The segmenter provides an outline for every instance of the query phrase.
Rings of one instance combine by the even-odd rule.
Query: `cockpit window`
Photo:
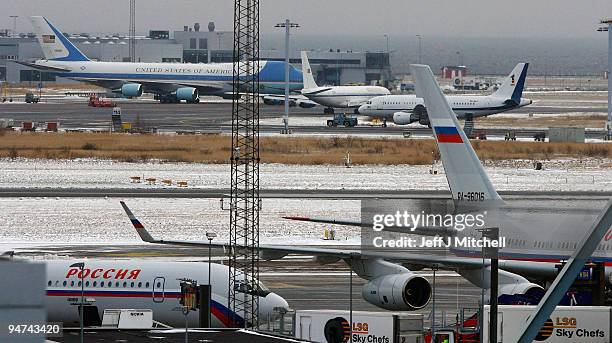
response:
[[[370,105],[373,103],[371,101],[367,101],[366,104]]]
[[[266,297],[271,291],[264,285],[260,282],[258,282],[256,287],[254,290],[251,284],[240,282],[236,284],[235,288],[237,292],[244,293],[254,295],[261,297]]]

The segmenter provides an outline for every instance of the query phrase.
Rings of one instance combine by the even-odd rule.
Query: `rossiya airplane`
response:
[[[426,104],[453,199],[453,215],[485,216],[485,227],[499,227],[501,247],[499,251],[499,293],[501,303],[507,302],[537,303],[544,293],[544,286],[557,276],[556,264],[569,258],[591,224],[596,218],[599,211],[593,208],[555,207],[539,207],[531,203],[524,205],[514,205],[503,200],[495,189],[428,66],[422,65],[412,65],[412,71]],[[368,281],[362,289],[362,296],[368,302],[383,309],[408,311],[421,309],[427,305],[432,295],[432,288],[428,280],[412,271],[434,267],[446,270],[453,270],[479,288],[489,288],[490,272],[490,260],[482,258],[480,246],[459,243],[448,246],[453,255],[444,256],[397,249],[389,246],[385,249],[369,249],[355,250],[336,248],[317,248],[282,245],[259,245],[261,258],[278,259],[290,254],[314,256],[315,261],[324,264],[344,260],[358,276]],[[475,223],[462,230],[453,225],[419,225],[399,227],[390,226],[384,229],[388,233],[409,233],[434,240],[438,238],[470,241],[479,239],[483,236],[478,230],[484,226]],[[592,256],[592,261],[605,263],[608,283],[612,272],[612,231],[610,229]],[[154,239],[142,225],[134,226],[143,242],[207,248],[208,242]],[[295,220],[350,225],[373,228],[374,219],[369,223],[356,221],[321,218],[287,217]],[[374,237],[370,243],[376,247],[378,237]],[[213,246],[227,248],[228,244],[213,244]]]
[[[450,95],[445,97],[459,119],[464,119],[469,116],[476,118],[504,112],[532,104],[532,100],[522,98],[522,94],[529,64],[520,62],[505,79],[500,87],[493,93],[487,96],[475,95]],[[392,119],[396,125],[405,125],[417,122],[423,125],[430,125],[424,100],[420,94],[414,95],[386,95],[373,98],[358,108],[359,114],[380,118],[384,120]]]
[[[53,72],[58,76],[89,83],[105,88],[129,98],[138,97],[145,93],[152,93],[161,103],[176,103],[182,101],[197,103],[200,95],[206,95],[230,98],[234,97],[232,84],[234,63],[197,64],[177,63],[152,63],[106,62],[91,61],[56,28],[43,16],[32,16],[31,21],[45,58],[34,63],[19,61],[18,63],[41,70]],[[257,71],[260,82],[259,93],[283,94],[285,85],[285,61],[259,61]],[[290,89],[297,90],[302,89],[302,76],[300,71],[290,65]],[[249,93],[255,90],[243,89],[240,93]],[[241,75],[241,77],[252,77],[249,75]]]
[[[104,309],[152,309],[154,320],[170,326],[185,326],[185,320],[179,301],[181,292],[179,279],[190,279],[197,280],[199,284],[208,284],[208,264],[204,262],[156,262],[136,260],[55,260],[47,261],[47,294],[45,302],[47,311],[47,320],[72,325],[79,322],[79,308],[81,293],[81,280],[84,284],[84,326],[100,326]],[[212,327],[244,327],[244,318],[239,314],[235,313],[227,308],[228,282],[229,267],[219,264],[211,263],[211,274],[212,296],[211,302]],[[267,289],[262,283],[244,288],[246,292],[256,295],[259,299],[259,317],[264,318],[277,319],[281,308],[288,309],[288,304],[283,298]],[[188,316],[189,325],[196,328],[199,324],[197,312],[191,311]],[[77,262],[84,262],[83,275],[78,267],[70,267]]]

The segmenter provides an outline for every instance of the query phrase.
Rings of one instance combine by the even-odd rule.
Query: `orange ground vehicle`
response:
[[[115,107],[116,103],[106,99],[101,99],[96,95],[90,95],[88,105],[94,107]]]

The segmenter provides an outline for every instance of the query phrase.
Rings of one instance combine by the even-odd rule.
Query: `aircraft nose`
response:
[[[360,114],[364,114],[366,109],[367,109],[367,105],[361,105],[357,110],[358,113]]]
[[[267,315],[272,319],[276,319],[285,313],[290,309],[289,305],[286,300],[274,292],[270,293],[263,299],[265,304],[263,309],[266,315]]]
[[[289,305],[287,301],[276,293],[271,293],[265,298],[270,298],[270,301],[273,306],[273,309],[281,309],[287,311],[289,310]]]

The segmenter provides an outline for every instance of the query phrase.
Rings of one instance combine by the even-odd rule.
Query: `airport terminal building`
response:
[[[145,62],[168,63],[173,62],[196,63],[210,63],[231,62],[233,57],[233,33],[229,31],[216,31],[214,23],[210,22],[207,30],[200,30],[200,26],[197,22],[193,27],[184,26],[183,30],[171,32],[167,30],[150,30],[146,37],[136,37],[136,62]],[[385,83],[391,79],[389,60],[389,54],[385,52],[355,52],[330,49],[325,51],[309,51],[309,59],[317,81],[321,84],[335,85],[346,84],[366,84]],[[70,83],[75,81],[55,77],[52,73],[40,72],[13,62],[16,61],[32,61],[44,57],[34,34],[23,34],[13,37],[6,34],[0,37],[0,81],[16,84],[60,83]],[[82,33],[66,35],[82,52],[92,60],[116,62],[129,61],[129,38],[121,35],[112,35],[98,36]],[[260,50],[260,58],[266,60],[284,60],[284,50]],[[301,63],[299,51],[292,51],[289,62],[299,68]]]

